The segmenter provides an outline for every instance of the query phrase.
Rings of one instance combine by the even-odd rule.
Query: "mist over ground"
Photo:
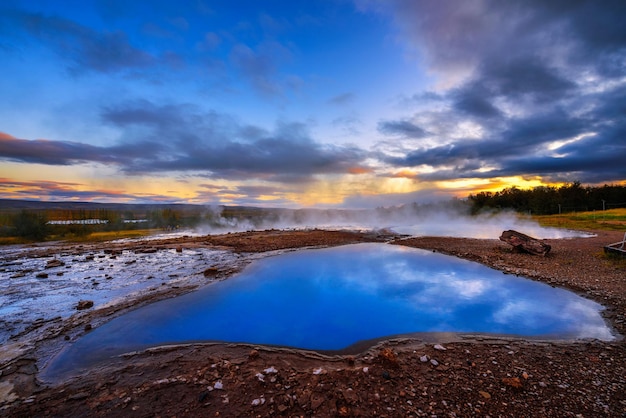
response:
[[[503,231],[513,229],[536,238],[545,239],[584,237],[589,235],[579,231],[542,227],[536,221],[512,211],[486,212],[472,215],[469,205],[463,201],[453,200],[451,201],[419,205],[415,203],[394,207],[358,210],[338,209],[275,209],[269,210],[255,209],[258,213],[247,213],[239,216],[227,213],[224,207],[208,207],[205,217],[208,221],[195,229],[195,233],[208,234],[273,229],[315,229],[387,230],[402,234],[414,236],[443,236],[488,239],[497,239]]]

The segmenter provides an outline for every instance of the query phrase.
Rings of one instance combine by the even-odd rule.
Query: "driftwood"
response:
[[[514,230],[508,230],[503,232],[499,239],[511,245],[516,249],[532,254],[546,256],[551,249],[551,246],[541,241]]]

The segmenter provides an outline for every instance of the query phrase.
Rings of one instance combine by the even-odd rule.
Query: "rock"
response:
[[[204,276],[208,278],[211,277],[215,277],[219,272],[219,270],[215,267],[210,267],[203,271]]]
[[[439,365],[439,362],[437,360],[433,359],[431,359],[430,362],[434,367],[435,365],[435,367]]]
[[[426,355],[424,355],[420,357],[420,361],[424,363],[428,362],[429,361],[429,357]]]
[[[198,399],[199,402],[202,403],[207,399],[209,393],[207,392],[209,391],[204,391],[199,394]]]
[[[322,394],[316,393],[312,393],[310,401],[310,405],[311,409],[315,410],[319,408],[323,403],[325,399],[324,398]]]
[[[45,269],[57,267],[63,266],[66,264],[62,261],[57,259],[53,259],[53,260],[48,261],[45,268],[47,268]]]
[[[522,384],[521,380],[517,377],[510,378],[506,377],[502,379],[502,383],[506,385],[507,386],[515,388],[522,388]]]
[[[385,347],[379,352],[378,357],[382,362],[392,366],[395,367],[399,367],[398,359],[396,354],[391,348]]]
[[[93,301],[89,300],[80,300],[77,304],[76,309],[79,310],[89,309],[89,308],[93,307],[94,303]]]
[[[486,399],[490,399],[491,397],[491,396],[488,392],[484,391],[479,391],[479,393],[482,397]]]
[[[447,349],[441,345],[440,344],[436,344],[432,347],[436,350],[442,351],[446,351]]]
[[[532,254],[545,256],[551,251],[551,246],[541,241],[516,231],[512,230],[508,230],[503,232],[499,239],[509,244],[518,250]]]
[[[48,278],[48,274],[46,273],[38,273],[36,276],[36,278]]]

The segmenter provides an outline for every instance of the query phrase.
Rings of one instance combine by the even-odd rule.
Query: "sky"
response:
[[[626,184],[626,3],[622,0],[585,1],[569,0],[178,0],[2,0],[0,10],[0,198],[39,200],[138,203],[183,203],[285,207],[331,207],[364,208],[426,202],[515,186],[522,188],[578,182],[585,185]]]

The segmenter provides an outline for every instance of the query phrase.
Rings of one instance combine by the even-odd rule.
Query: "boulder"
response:
[[[514,230],[508,230],[503,232],[499,239],[509,244],[520,251],[532,254],[545,256],[551,251],[551,246],[539,240]]]

